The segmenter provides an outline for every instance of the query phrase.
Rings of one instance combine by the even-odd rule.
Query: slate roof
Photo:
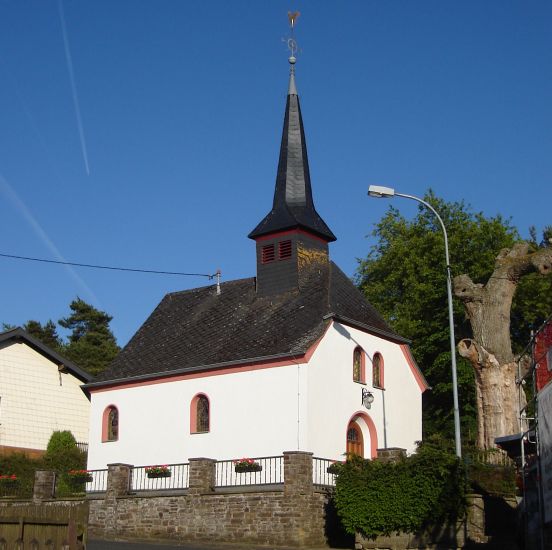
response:
[[[95,379],[92,375],[55,351],[51,348],[32,336],[21,327],[14,328],[0,334],[0,344],[11,341],[18,342],[22,341],[57,365],[63,366],[66,370],[85,383]]]
[[[250,234],[249,238],[255,239],[266,234],[296,228],[302,228],[307,229],[322,237],[328,242],[335,241],[336,237],[315,209],[313,200],[305,135],[299,100],[294,82],[294,75],[292,66],[289,90],[287,98],[274,198],[272,209]]]
[[[105,372],[97,377],[98,382],[165,374],[182,373],[254,361],[266,360],[304,354],[322,335],[331,318],[359,327],[399,343],[406,343],[405,339],[394,333],[343,272],[331,261],[328,276],[311,281],[305,287],[270,297],[257,296],[254,277],[221,284],[221,294],[217,296],[215,285],[167,294],[146,321]]]

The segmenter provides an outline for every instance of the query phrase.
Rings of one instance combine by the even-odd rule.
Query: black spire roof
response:
[[[317,212],[313,202],[308,160],[304,130],[298,94],[295,86],[294,71],[295,58],[290,58],[291,68],[283,131],[280,152],[273,205],[271,212],[266,216],[248,236],[251,240],[267,234],[290,229],[302,228],[314,233],[329,242],[337,240],[335,236]]]

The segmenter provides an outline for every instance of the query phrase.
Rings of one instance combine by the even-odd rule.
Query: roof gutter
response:
[[[303,350],[296,353],[290,353],[257,357],[218,363],[183,368],[175,370],[167,371],[114,379],[89,383],[81,386],[86,389],[94,389],[124,383],[135,382],[147,380],[172,377],[176,375],[195,373],[211,370],[217,370],[235,366],[246,366],[252,364],[256,364],[269,362],[287,360],[296,360],[304,356],[308,350]]]

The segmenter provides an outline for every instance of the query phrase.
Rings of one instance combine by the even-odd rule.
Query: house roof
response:
[[[167,294],[146,321],[105,372],[97,376],[97,385],[104,385],[106,381],[123,380],[197,371],[238,364],[302,355],[322,336],[330,320],[335,319],[399,343],[408,342],[392,330],[341,270],[332,261],[327,275],[308,282],[304,287],[272,296],[259,296],[256,291],[254,278],[235,280],[221,284],[221,294],[217,295],[215,285]]]
[[[20,327],[0,333],[0,344],[6,342],[24,342],[36,351],[40,353],[51,361],[59,366],[63,366],[66,370],[85,383],[91,382],[94,378],[92,375],[58,353],[54,350],[37,339]]]
[[[277,174],[273,204],[273,208],[248,236],[253,239],[272,233],[295,228],[301,228],[309,230],[329,242],[337,240],[335,236],[315,209],[312,194],[310,175],[305,135],[300,106],[294,79],[294,65],[291,64],[290,78]]]

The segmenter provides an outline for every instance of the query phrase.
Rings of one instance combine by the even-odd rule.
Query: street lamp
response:
[[[455,341],[453,311],[451,275],[451,270],[449,258],[448,239],[445,226],[441,218],[435,209],[427,202],[415,196],[396,192],[393,188],[371,185],[368,191],[369,197],[384,198],[390,198],[397,196],[414,200],[422,204],[430,210],[437,218],[442,228],[444,237],[447,277],[448,310],[449,314],[450,342],[451,353],[454,408],[455,442],[457,458],[461,458],[461,444],[458,393]]]

